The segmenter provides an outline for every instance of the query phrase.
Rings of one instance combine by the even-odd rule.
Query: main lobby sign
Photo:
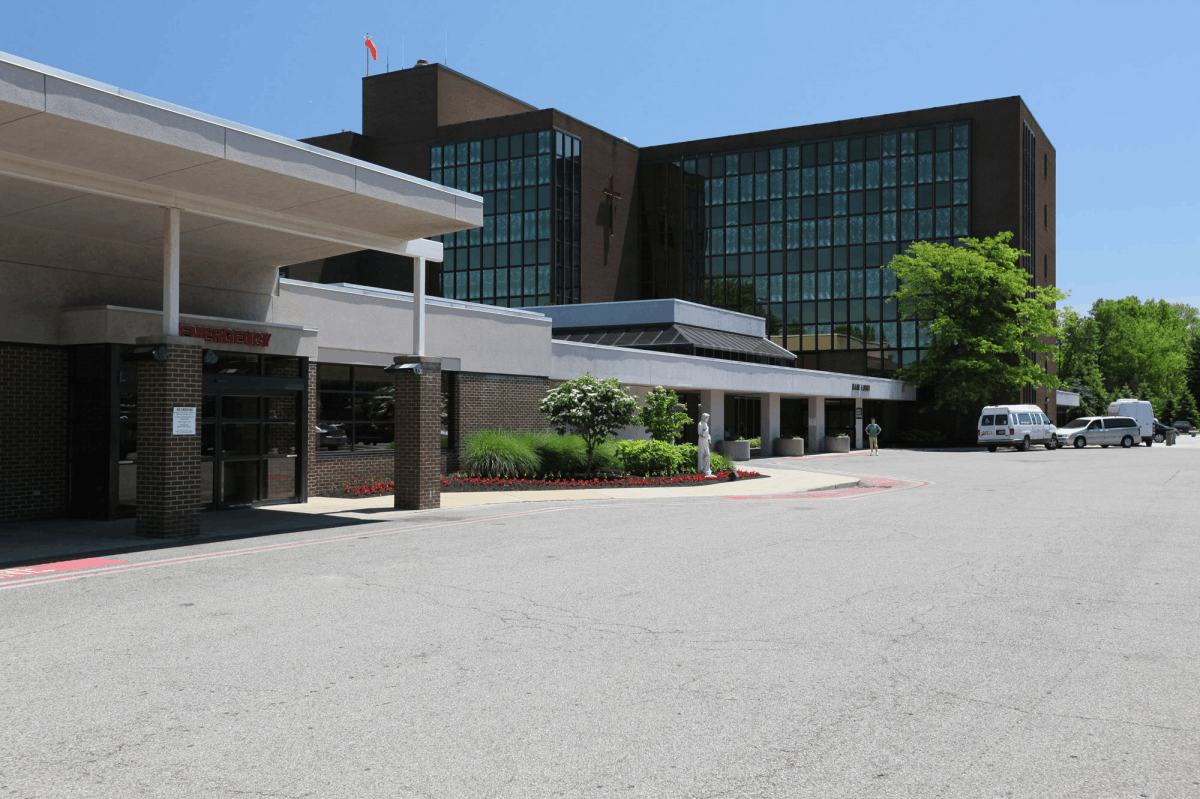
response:
[[[207,342],[230,344],[259,347],[268,347],[273,334],[257,331],[187,325],[180,325],[180,336],[200,338]]]

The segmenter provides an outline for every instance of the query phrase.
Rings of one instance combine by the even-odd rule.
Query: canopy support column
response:
[[[163,311],[162,315],[163,335],[178,336],[180,327],[180,209],[168,206],[164,211],[163,283]]]
[[[420,255],[413,258],[413,354],[419,357],[425,356],[425,287],[426,259]]]

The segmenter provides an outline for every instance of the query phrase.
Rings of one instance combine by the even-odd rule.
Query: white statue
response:
[[[710,463],[710,456],[711,436],[708,423],[710,415],[704,412],[698,425],[698,453],[697,472],[703,474],[707,477],[711,477],[712,473]]]

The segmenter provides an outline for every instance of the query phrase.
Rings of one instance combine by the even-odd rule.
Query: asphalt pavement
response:
[[[818,493],[552,502],[445,509],[353,525],[123,554],[85,569],[23,574],[0,580],[0,797],[1132,797],[1200,797],[1200,439],[1172,447],[986,453],[903,451],[772,461],[770,467],[839,473],[865,487]]]

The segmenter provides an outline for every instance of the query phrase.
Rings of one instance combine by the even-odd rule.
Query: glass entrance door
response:
[[[303,392],[242,387],[224,389],[206,386],[202,424],[202,500],[206,506],[217,509],[240,508],[269,502],[294,501],[299,494],[300,427],[298,414],[303,398]]]
[[[302,359],[282,356],[260,356],[217,351],[217,361],[205,365],[201,433],[201,468],[202,502],[208,509],[230,509],[304,500],[304,441],[302,431],[306,429],[306,382],[302,376],[308,367]]]

